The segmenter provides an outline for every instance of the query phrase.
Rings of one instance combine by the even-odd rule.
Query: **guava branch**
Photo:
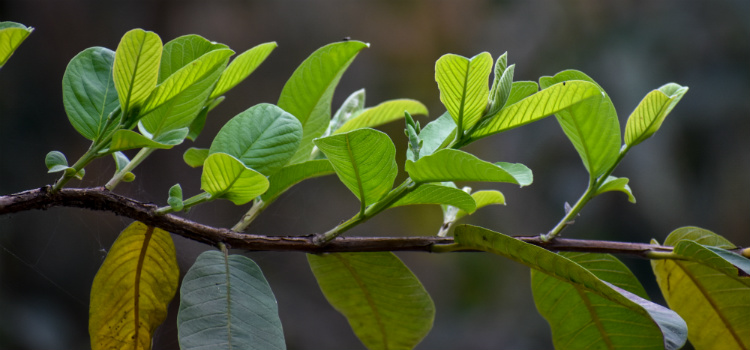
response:
[[[48,186],[12,194],[0,196],[0,215],[4,215],[33,210],[45,210],[55,207],[74,207],[109,212],[138,221],[193,240],[214,246],[224,243],[231,248],[253,251],[293,251],[314,253],[333,252],[415,251],[435,252],[441,250],[435,247],[455,244],[452,237],[339,237],[323,245],[314,243],[313,236],[272,236],[247,234],[226,229],[208,226],[171,214],[163,215],[156,212],[158,208],[155,204],[144,203],[112,192],[103,187],[89,188],[65,188],[53,194]],[[557,238],[545,243],[537,236],[518,236],[514,238],[554,251],[568,251],[605,253],[631,255],[650,259],[661,253],[668,253],[672,251],[671,247],[639,243]]]

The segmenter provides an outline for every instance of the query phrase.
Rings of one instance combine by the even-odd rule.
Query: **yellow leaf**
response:
[[[163,322],[167,315],[167,307],[177,291],[179,273],[175,250],[170,234],[163,230],[147,226],[139,222],[134,222],[123,231],[115,242],[95,277],[91,293],[89,327],[92,350],[105,349],[151,349],[153,331]]]

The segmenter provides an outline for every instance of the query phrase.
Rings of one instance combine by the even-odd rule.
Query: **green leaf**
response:
[[[117,130],[112,136],[112,141],[109,148],[106,152],[109,153],[131,149],[149,147],[147,148],[167,149],[172,148],[175,144],[160,143],[136,132],[129,130]],[[182,143],[181,141],[176,144]]]
[[[69,168],[67,159],[63,153],[58,151],[50,151],[45,157],[45,164],[48,169],[48,173],[51,173],[55,172],[64,171]]]
[[[186,164],[194,168],[203,166],[204,163],[209,154],[209,149],[201,148],[196,148],[190,147],[183,155],[183,159]]]
[[[114,51],[101,47],[93,47],[83,51],[74,57],[67,66],[63,79],[63,102],[69,121],[78,132],[89,140],[94,140],[105,134],[114,130],[118,126],[118,121],[113,121],[106,132],[104,128],[108,118],[119,105],[118,96],[113,79],[113,66],[115,55]]]
[[[750,312],[750,278],[744,270],[750,262],[745,258],[719,249],[734,249],[734,245],[722,237],[710,231],[692,227],[685,227],[674,231],[668,237],[664,244],[675,246],[674,252],[688,260],[652,260],[652,266],[660,288],[669,306],[685,319],[689,327],[688,338],[695,349],[750,349],[750,329],[747,316]]]
[[[207,102],[209,95],[227,64],[229,58],[234,52],[229,49],[216,49],[205,54],[172,74],[164,81],[158,85],[144,107],[139,128],[156,136],[169,131],[189,127]]]
[[[446,146],[452,141],[455,136],[456,129],[456,125],[449,113],[445,112],[443,115],[429,123],[423,128],[419,134],[419,136],[423,143],[419,153],[420,158],[426,156],[433,154],[436,151]],[[412,152],[407,151],[407,160],[416,161],[413,156]]]
[[[151,227],[139,222],[134,222],[122,232],[112,246],[96,275],[92,285],[89,318],[89,329],[92,350],[115,349],[151,349],[153,335],[155,330],[166,318],[168,305],[176,293],[179,279],[179,271],[174,244],[169,233],[158,228]]]
[[[628,184],[629,180],[628,178],[619,178],[612,176],[608,176],[604,183],[599,187],[595,194],[595,195],[599,195],[605,192],[614,191],[619,191],[625,193],[628,197],[629,202],[636,203],[636,200],[633,194],[631,189]]]
[[[443,104],[461,130],[467,130],[476,124],[484,113],[488,103],[489,90],[488,81],[489,75],[492,70],[493,59],[489,53],[484,52],[469,59],[458,55],[450,54],[443,55],[436,63],[435,76],[440,92],[440,99]]]
[[[404,117],[404,110],[413,115],[418,114],[427,115],[427,108],[419,101],[407,99],[398,99],[386,101],[372,108],[367,108],[344,124],[333,133],[335,134],[342,133],[361,128],[375,127]]]
[[[536,82],[530,81],[518,81],[512,83],[512,87],[508,99],[507,99],[504,107],[510,106],[539,91],[539,86]]]
[[[256,197],[264,193],[269,187],[269,183],[266,177],[262,174],[252,169],[248,168],[240,161],[230,155],[223,153],[212,153],[205,161],[201,178],[201,189],[212,195],[212,198],[222,198],[227,199],[238,205],[244,204],[252,200]]]
[[[209,102],[206,106],[202,107],[200,111],[196,117],[191,123],[189,128],[189,132],[187,136],[188,139],[195,141],[204,128],[208,113],[212,111],[218,105],[225,100],[225,96],[221,96],[216,98]]]
[[[286,349],[277,303],[271,288],[258,265],[248,258],[240,255],[225,255],[217,251],[206,251],[200,255],[185,276],[180,292],[180,305],[177,317],[178,339],[181,350],[204,349],[238,349],[259,350]]]
[[[237,115],[224,125],[212,142],[209,154],[220,152],[234,156],[247,166],[267,176],[271,175],[287,164],[297,149],[302,138],[303,129],[298,120],[293,116],[275,105],[262,103],[252,107]]]
[[[334,170],[329,160],[324,159],[320,160],[312,160],[301,163],[292,164],[284,167],[269,177],[270,187],[260,198],[265,202],[273,201],[279,195],[292,186],[306,179],[318,177],[326,175],[333,174]]]
[[[586,81],[597,85],[601,91],[601,98],[591,98],[557,112],[556,117],[563,130],[576,149],[592,179],[596,179],[609,169],[618,158],[620,146],[620,129],[616,111],[609,97],[594,80],[580,71],[568,70],[559,73],[552,77],[540,77],[540,84],[543,90],[557,83],[567,84],[567,81]]]
[[[183,209],[184,205],[183,199],[183,195],[181,187],[179,183],[174,185],[170,188],[167,203],[176,211],[180,211]]]
[[[375,252],[373,253],[337,253],[318,255],[307,255],[310,265],[323,293],[331,305],[346,317],[356,335],[369,350],[400,350],[413,349],[432,328],[435,312],[433,301],[418,279],[392,252]]]
[[[624,139],[626,144],[631,147],[640,143],[652,136],[661,126],[666,117],[685,94],[688,90],[688,87],[684,87],[674,83],[670,83],[648,93],[631,114],[627,121]]]
[[[211,42],[198,35],[191,34],[182,36],[174,39],[165,44],[163,48],[159,71],[158,83],[160,84],[166,80],[171,75],[192,62],[209,52],[219,49],[228,49],[227,45]]]
[[[476,210],[489,205],[506,205],[504,196],[501,192],[493,190],[486,190],[484,191],[478,191],[471,194],[472,199],[473,198],[476,205]],[[454,221],[472,213],[464,210],[459,210],[453,220]]]
[[[470,136],[470,142],[487,136],[509,130],[541,119],[588,99],[601,96],[601,90],[593,83],[582,81],[572,81],[565,84],[557,84],[536,93],[502,109],[499,113],[484,119],[476,125]],[[512,92],[509,103],[513,94]]]
[[[15,51],[34,29],[33,27],[27,27],[22,24],[8,21],[0,22],[0,68],[2,68]]]
[[[593,273],[567,258],[544,249],[486,229],[465,225],[456,228],[454,234],[456,242],[466,249],[477,249],[500,255],[528,266],[544,276],[539,276],[533,293],[537,307],[551,324],[555,349],[607,348],[612,349],[632,347],[658,349],[679,349],[686,341],[687,327],[682,319],[674,312],[597,278]]]
[[[153,32],[133,28],[122,37],[115,54],[113,78],[127,127],[131,127],[140,110],[141,105],[147,100],[156,87],[162,50],[162,42],[159,36]]]
[[[493,115],[503,108],[505,106],[512,89],[514,71],[515,65],[507,66],[507,52],[498,58],[495,64],[493,84],[489,94],[489,101],[487,115]]]
[[[278,102],[278,106],[295,116],[301,123],[303,127],[303,138],[299,148],[289,163],[297,163],[309,160],[313,146],[312,140],[324,134],[329,124],[331,104],[333,93],[341,77],[358,53],[370,45],[362,42],[352,40],[327,45],[317,50],[298,67],[284,86]]]
[[[395,159],[395,147],[387,134],[373,129],[358,129],[353,131],[314,140],[315,144],[328,158],[341,181],[354,193],[361,202],[363,208],[377,201],[392,189],[397,172],[397,165]]]
[[[463,191],[456,188],[435,184],[425,184],[420,186],[391,205],[391,207],[395,207],[407,205],[422,204],[433,204],[450,205],[458,208],[466,212],[473,213],[476,209],[476,204],[472,196]]]
[[[277,46],[276,42],[268,42],[256,46],[242,53],[233,60],[222,74],[215,88],[208,99],[212,99],[222,95],[234,87],[248,77],[270,54]]]
[[[521,164],[505,163],[501,162],[493,164],[479,159],[473,155],[459,150],[449,149],[443,149],[431,155],[420,158],[417,162],[406,161],[405,169],[413,180],[420,183],[427,182],[456,181],[474,181],[507,182],[517,184],[523,187],[530,184],[533,180],[532,173],[528,168]]]
[[[115,162],[116,170],[116,172],[120,172],[123,169],[129,164],[130,160],[125,154],[119,151],[118,151],[111,153]]]
[[[358,115],[364,110],[365,102],[365,89],[360,89],[348,96],[334,115],[331,120],[324,136],[328,136],[332,134],[348,121]]]

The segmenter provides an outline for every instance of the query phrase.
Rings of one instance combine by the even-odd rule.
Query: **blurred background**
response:
[[[157,32],[164,42],[185,34],[198,34],[241,52],[263,42],[275,41],[280,45],[249,79],[227,94],[227,100],[212,112],[200,138],[169,151],[157,151],[136,170],[137,182],[121,184],[115,191],[148,202],[165,205],[169,186],[179,182],[188,197],[199,192],[200,171],[183,164],[180,154],[189,147],[207,147],[220,127],[234,115],[260,102],[275,103],[284,83],[300,62],[320,46],[349,37],[371,43],[357,58],[342,79],[333,100],[336,109],[351,92],[366,87],[368,107],[393,98],[416,98],[428,106],[431,116],[418,118],[423,125],[444,112],[434,78],[434,61],[447,52],[469,57],[486,50],[496,57],[507,50],[510,63],[516,63],[516,80],[533,80],[571,68],[583,70],[605,88],[617,108],[622,127],[633,108],[649,91],[671,81],[691,88],[654,137],[633,149],[613,175],[628,177],[638,203],[631,205],[623,194],[606,194],[591,201],[574,224],[562,233],[567,237],[647,242],[652,238],[662,241],[676,227],[695,225],[720,233],[741,247],[750,245],[750,41],[750,2],[743,0],[689,1],[523,1],[519,0],[409,1],[186,1],[0,0],[0,20],[16,21],[37,28],[0,72],[0,195],[50,185],[58,176],[46,173],[43,156],[52,149],[64,152],[73,163],[89,145],[68,123],[61,100],[61,80],[69,59],[91,45],[115,49],[123,33],[137,27]],[[55,207],[45,212],[25,212],[0,218],[0,349],[88,349],[88,289],[113,240],[131,220],[106,213]],[[420,278],[438,306],[434,328],[417,349],[551,349],[549,327],[533,306],[528,268],[489,254],[447,254],[405,253],[399,255]],[[564,202],[575,202],[588,184],[585,168],[553,117],[473,144],[467,149],[488,161],[522,162],[534,170],[535,184],[522,189],[506,184],[469,183],[474,189],[498,189],[505,193],[508,205],[484,208],[465,221],[508,234],[529,235],[549,231],[564,214]],[[275,292],[289,349],[363,349],[344,318],[326,303],[311,274],[303,253],[245,253],[260,265]],[[303,182],[276,201],[250,229],[253,234],[304,235],[329,229],[358,211],[357,199],[333,176]],[[442,220],[439,207],[395,208],[348,233],[352,235],[435,235]],[[221,201],[199,206],[183,216],[202,223],[230,228],[248,208]],[[70,187],[103,185],[115,171],[111,159],[101,159],[89,166],[84,182],[71,181]],[[169,319],[157,330],[154,349],[177,349],[175,318],[177,302],[172,302]],[[622,257],[648,289],[654,301],[663,302],[651,274],[648,261]],[[174,236],[183,273],[207,246]],[[380,128],[395,139],[402,181],[406,142],[401,121]]]

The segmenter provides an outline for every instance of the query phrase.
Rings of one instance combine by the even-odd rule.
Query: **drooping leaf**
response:
[[[112,141],[107,152],[113,152],[146,147],[150,148],[167,149],[172,148],[175,144],[160,143],[136,132],[129,130],[117,130],[112,136]],[[181,139],[177,144],[181,143]]]
[[[221,152],[234,156],[247,166],[267,176],[271,175],[287,164],[296,151],[302,138],[303,129],[298,120],[291,114],[274,105],[263,103],[252,107],[237,115],[224,125],[212,142],[209,152],[210,154]]]
[[[185,276],[180,292],[180,307],[177,317],[178,337],[181,350],[208,349],[282,350],[286,348],[276,300],[260,268],[250,259],[240,255],[225,255],[217,251],[206,251],[200,255]]]
[[[92,350],[115,349],[151,349],[154,330],[164,321],[167,315],[167,306],[174,296],[178,287],[179,272],[174,245],[169,233],[158,228],[151,227],[139,222],[134,222],[123,231],[112,246],[94,279],[91,292],[89,327]]]
[[[369,350],[400,350],[413,349],[431,329],[435,312],[434,305],[429,295],[417,278],[392,252],[376,252],[374,253],[337,253],[318,255],[308,254],[308,261],[324,295],[332,306],[346,317],[356,335]]]
[[[268,42],[256,46],[242,53],[233,60],[222,74],[215,88],[208,99],[212,99],[222,95],[234,87],[248,77],[270,54],[277,46],[276,42]]]
[[[626,126],[624,139],[626,144],[631,147],[637,145],[652,136],[661,126],[666,117],[685,94],[688,90],[688,87],[684,87],[674,83],[669,83],[656,90],[651,91],[638,105],[629,117]]]
[[[404,117],[404,110],[413,115],[427,115],[427,108],[419,101],[407,99],[398,99],[384,102],[374,107],[368,108],[363,111],[351,119],[334,132],[334,134],[343,133],[360,128],[375,127]]]
[[[595,195],[601,194],[605,192],[614,191],[619,191],[625,193],[628,197],[629,202],[636,203],[636,200],[633,194],[631,189],[628,184],[629,180],[628,178],[618,178],[613,176],[609,176],[605,181],[599,188],[596,192]]]
[[[744,257],[719,249],[734,249],[734,245],[722,237],[710,231],[692,227],[683,227],[672,232],[665,241],[666,245],[676,246],[674,252],[688,260],[652,260],[652,266],[660,288],[669,306],[683,317],[689,326],[688,338],[695,349],[750,349],[750,321],[747,316],[750,312],[750,278],[741,266],[743,261],[746,269],[750,261]],[[723,254],[733,254],[727,259]]]
[[[370,44],[351,40],[327,45],[317,50],[298,67],[284,86],[278,102],[278,106],[295,116],[301,123],[303,127],[303,138],[298,149],[290,163],[297,163],[309,160],[313,146],[312,140],[324,134],[329,124],[331,103],[334,90],[344,72],[359,52]]]
[[[377,201],[392,189],[397,172],[397,167],[395,159],[395,147],[388,135],[373,129],[358,129],[353,131],[314,140],[315,144],[328,158],[341,181],[355,194],[365,207]]]
[[[531,267],[537,273],[543,274],[534,289],[534,297],[538,308],[551,324],[555,349],[571,349],[602,348],[613,349],[633,347],[657,349],[679,349],[685,343],[687,336],[687,327],[682,319],[674,312],[600,279],[590,271],[567,258],[544,249],[486,229],[465,225],[456,228],[454,234],[456,242],[466,249],[477,249],[500,255]]]
[[[420,186],[415,190],[406,195],[390,206],[395,207],[407,205],[422,204],[431,204],[450,205],[458,208],[466,212],[473,213],[477,207],[475,202],[472,196],[461,190],[456,188],[444,186],[437,184],[425,184]]]
[[[471,134],[471,141],[521,126],[544,118],[587,99],[601,96],[601,90],[594,84],[583,81],[572,81],[565,84],[560,83],[540,91],[502,109],[499,113],[484,119],[475,127]],[[513,94],[512,92],[509,103]]]
[[[67,159],[63,153],[58,151],[50,151],[45,157],[45,164],[48,169],[48,173],[58,172],[60,171],[64,171],[69,168]]]
[[[246,167],[243,163],[232,156],[224,153],[213,153],[207,157],[204,163],[201,179],[201,189],[211,194],[212,198],[222,198],[227,199],[238,205],[244,204],[252,200],[263,193],[268,189],[269,185],[268,179],[262,174],[252,169]]]
[[[15,51],[26,38],[33,32],[34,28],[32,27],[26,27],[25,25],[15,22],[5,21],[0,23],[0,68],[2,68]]]
[[[420,158],[417,162],[407,160],[405,169],[415,182],[467,181],[507,182],[525,186],[530,184],[534,180],[530,169],[521,164],[499,162],[495,164],[481,160],[473,155],[459,150],[449,149],[443,149],[431,155]]]
[[[269,177],[270,186],[266,192],[260,197],[263,201],[268,202],[273,200],[279,195],[292,186],[306,179],[332,174],[335,172],[330,162],[326,159],[320,160],[312,160],[301,163],[292,164],[284,167]]]
[[[447,112],[438,118],[427,124],[421,131],[419,136],[423,143],[419,153],[420,157],[429,156],[442,147],[444,147],[452,141],[455,136],[456,129],[456,125],[449,113]],[[412,152],[407,152],[407,159],[411,161],[417,161],[411,153]]]
[[[209,150],[204,148],[196,148],[190,147],[183,155],[183,159],[186,164],[194,168],[203,166],[204,163],[209,154]]]
[[[616,111],[610,98],[596,82],[584,73],[574,70],[567,70],[557,74],[553,77],[540,77],[540,84],[543,90],[555,84],[571,81],[587,81],[596,85],[600,88],[602,95],[598,98],[592,98],[571,106],[556,113],[556,118],[567,136],[576,149],[592,179],[596,179],[609,169],[618,158],[620,146],[620,129]]]
[[[450,54],[443,55],[436,63],[435,76],[440,92],[440,99],[455,122],[463,130],[467,130],[476,124],[482,116],[487,106],[489,93],[488,79],[493,63],[491,55],[487,52],[483,52],[469,59],[458,55]]]
[[[505,200],[504,196],[501,192],[493,190],[486,190],[484,191],[478,191],[471,194],[471,196],[474,200],[476,205],[476,210],[489,205],[505,205]],[[471,213],[464,210],[459,210],[456,214],[455,218],[451,221],[455,221]]]
[[[117,120],[113,120],[109,129],[105,132],[104,128],[108,117],[119,105],[118,96],[115,86],[112,72],[115,55],[114,51],[101,47],[93,47],[83,51],[74,57],[67,66],[63,79],[63,102],[69,121],[78,132],[89,140],[95,140],[101,135],[112,131],[118,124]]]
[[[212,42],[198,35],[191,34],[178,37],[170,41],[164,45],[160,65],[158,81],[159,84],[163,83],[167,78],[185,66],[209,52],[219,49],[229,49],[226,45]]]
[[[140,108],[147,100],[156,86],[162,51],[162,41],[156,33],[139,29],[133,29],[125,34],[122,38],[115,53],[113,77],[121,108],[128,127],[130,127],[135,117],[139,114]]]

